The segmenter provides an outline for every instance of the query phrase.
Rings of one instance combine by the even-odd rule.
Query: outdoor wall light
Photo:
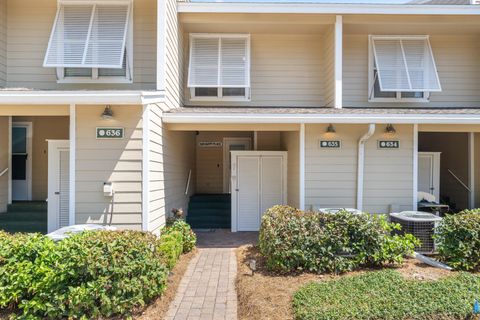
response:
[[[329,124],[329,126],[327,128],[326,132],[329,133],[336,133],[336,131],[335,127],[331,124]]]
[[[102,119],[105,120],[109,120],[113,119],[113,112],[110,105],[107,105],[104,110],[101,116]]]
[[[385,131],[388,134],[392,134],[392,135],[396,133],[396,130],[392,124],[387,124]]]

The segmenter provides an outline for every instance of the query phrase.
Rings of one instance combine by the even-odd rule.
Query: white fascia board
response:
[[[109,104],[122,105],[141,104],[160,103],[165,101],[165,97],[164,92],[159,91],[155,92],[133,91],[24,91],[6,90],[0,92],[0,104],[19,104],[24,105],[28,104],[39,105],[51,104],[55,105],[72,104]]]
[[[396,5],[374,4],[339,4],[293,3],[236,3],[214,2],[204,3],[178,2],[178,13],[270,13],[323,14],[393,14],[397,15],[401,14],[424,15],[480,15],[480,7],[471,5]]]
[[[444,114],[435,115],[429,114],[417,114],[413,115],[397,114],[243,114],[239,113],[225,114],[194,114],[164,113],[162,118],[165,123],[190,124],[242,124],[265,123],[287,124],[298,123],[342,123],[363,124],[367,123],[418,124],[480,124],[480,115],[466,115]]]

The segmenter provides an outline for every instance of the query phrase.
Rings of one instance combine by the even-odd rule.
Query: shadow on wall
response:
[[[448,168],[467,185],[469,176],[468,167],[468,133],[436,132],[419,132],[419,151],[432,152],[441,152],[440,159],[440,199],[447,200],[454,210],[461,210],[468,207],[469,196],[468,191],[448,172]]]

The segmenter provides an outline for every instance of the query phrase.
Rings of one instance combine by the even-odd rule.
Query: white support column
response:
[[[166,81],[165,77],[166,71],[166,36],[167,32],[166,27],[167,15],[166,0],[157,0],[157,50],[156,80],[157,84],[156,87],[158,91],[164,91],[166,86]]]
[[[142,231],[148,231],[149,227],[149,193],[150,189],[149,182],[150,182],[149,173],[150,168],[149,153],[150,148],[149,147],[150,138],[149,134],[150,128],[150,109],[149,105],[143,105],[142,128],[142,189]]]
[[[303,122],[300,126],[299,140],[299,167],[300,165],[299,172],[299,206],[301,210],[305,210],[305,195],[306,197],[305,190],[305,125]]]
[[[253,150],[257,150],[258,148],[258,131],[254,131],[253,142]]]
[[[70,144],[69,153],[69,225],[75,225],[76,194],[76,107],[75,103],[70,105],[69,126],[69,140]]]
[[[343,19],[341,15],[337,15],[335,25],[334,45],[335,55],[335,101],[334,108],[342,108],[343,104],[343,42]]]
[[[413,197],[412,210],[416,211],[418,208],[417,194],[418,192],[418,124],[414,124],[413,127],[413,160],[412,158],[413,164]]]
[[[7,173],[8,173],[8,204],[12,204],[12,116],[10,116],[8,122],[8,167],[9,169]]]
[[[474,132],[470,132],[468,138],[468,155],[469,163],[468,161],[469,169],[469,177],[468,181],[470,190],[469,199],[469,205],[470,209],[476,208],[475,207],[475,134]]]

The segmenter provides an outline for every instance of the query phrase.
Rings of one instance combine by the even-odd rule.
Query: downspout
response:
[[[375,124],[369,124],[368,131],[359,139],[358,144],[358,153],[357,166],[358,164],[357,173],[357,197],[356,206],[358,210],[363,210],[363,199],[364,177],[364,172],[365,144],[368,139],[374,134],[375,130]]]

